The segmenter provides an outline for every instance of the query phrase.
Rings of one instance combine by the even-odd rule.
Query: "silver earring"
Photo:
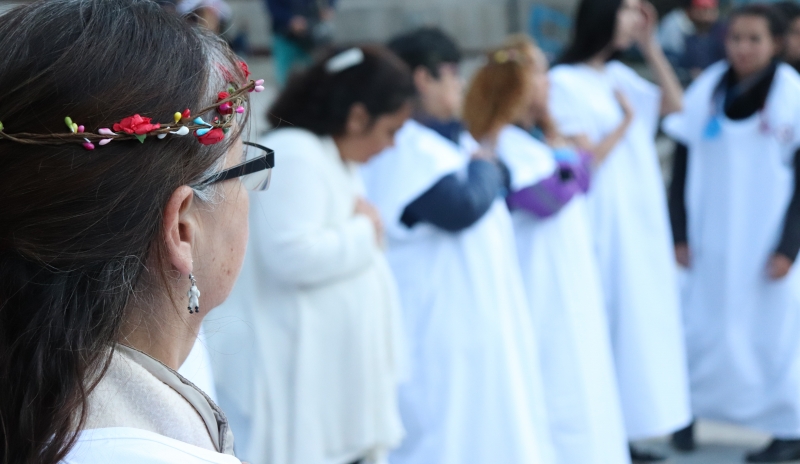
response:
[[[190,314],[199,313],[199,298],[201,295],[199,289],[197,288],[196,281],[193,275],[190,272],[189,277],[191,284],[191,286],[187,294],[189,298],[188,310]]]

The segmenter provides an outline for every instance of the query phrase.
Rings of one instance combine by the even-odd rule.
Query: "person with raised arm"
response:
[[[686,360],[680,310],[677,271],[673,259],[666,196],[655,143],[660,117],[681,110],[683,93],[677,78],[654,36],[656,13],[653,6],[640,0],[582,0],[578,8],[572,40],[557,65],[551,71],[550,111],[560,131],[570,137],[584,137],[592,144],[598,144],[619,128],[619,123],[632,113],[633,117],[622,138],[611,147],[604,162],[595,170],[592,188],[588,196],[591,230],[600,268],[624,416],[629,439],[633,441],[663,435],[684,427],[691,421]],[[636,44],[657,82],[653,84],[616,59],[619,53]],[[652,461],[664,458],[632,447],[631,452],[635,461]],[[622,94],[633,110],[626,110],[617,94]]]

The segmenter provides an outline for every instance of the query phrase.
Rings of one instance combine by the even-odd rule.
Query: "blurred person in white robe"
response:
[[[573,148],[558,132],[547,110],[549,88],[547,58],[526,35],[517,35],[507,40],[506,45],[489,53],[486,64],[477,71],[467,93],[463,119],[474,138],[494,147],[511,176],[510,193],[505,200],[512,212],[518,256],[540,352],[548,419],[558,464],[628,464],[630,460],[608,329],[608,325],[596,256],[593,250],[585,198],[590,185],[593,166],[602,162],[602,156]],[[620,130],[609,136],[619,140],[628,122],[622,121]],[[538,140],[530,131],[536,131],[544,141]]]
[[[394,142],[394,134],[410,116],[413,85],[407,66],[381,45],[334,50],[291,79],[268,112],[273,129],[261,141],[282,155],[268,195],[252,195],[250,244],[241,277],[228,301],[206,326],[220,403],[230,410],[230,420],[237,433],[238,453],[253,464],[380,464],[404,436],[397,408],[397,391],[406,360],[396,286],[382,249],[383,229],[378,212],[364,198],[364,188],[357,168]]]
[[[733,10],[727,42],[728,59],[713,66],[687,90],[683,111],[664,120],[665,131],[679,142],[675,153],[670,202],[676,258],[686,272],[683,299],[693,410],[696,417],[730,422],[769,433],[774,438],[765,449],[748,454],[747,462],[782,462],[800,459],[800,316],[800,277],[794,264],[800,247],[800,159],[800,78],[792,67],[779,61],[784,30],[783,20],[770,6],[756,5]],[[679,450],[690,451],[695,448],[693,426],[674,434],[673,443]]]
[[[387,231],[387,256],[398,281],[411,354],[411,374],[400,390],[400,408],[407,437],[390,458],[391,464],[428,464],[553,463],[554,456],[547,423],[538,353],[515,251],[511,218],[502,196],[507,187],[507,172],[494,154],[484,149],[465,132],[456,117],[461,110],[463,86],[457,69],[461,54],[456,44],[439,29],[423,28],[393,38],[388,46],[411,66],[417,91],[413,120],[408,121],[398,133],[395,146],[384,151],[363,169],[369,199],[376,204]]]
[[[550,111],[560,131],[567,136],[584,138],[589,144],[597,144],[617,129],[630,112],[633,118],[618,143],[610,147],[604,162],[595,170],[592,188],[588,195],[591,230],[600,269],[621,398],[628,437],[632,441],[660,436],[685,427],[691,420],[687,369],[680,308],[676,266],[674,262],[665,190],[655,145],[660,116],[680,111],[682,103],[682,89],[653,34],[657,15],[651,4],[635,0],[582,0],[578,9],[572,41],[557,65],[551,71]],[[648,82],[616,59],[620,52],[635,44],[639,47],[659,85]],[[633,461],[657,461],[665,458],[631,446]],[[620,102],[619,93],[630,105],[630,111]]]

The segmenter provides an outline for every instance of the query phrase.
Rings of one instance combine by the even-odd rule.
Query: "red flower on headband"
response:
[[[223,140],[225,136],[224,131],[220,128],[214,128],[202,136],[198,136],[198,141],[204,145],[212,145],[217,143]]]
[[[233,114],[233,108],[231,102],[221,104],[218,108],[219,113],[224,114]],[[218,93],[218,102],[222,101],[230,97],[230,93],[224,91]]]
[[[242,61],[239,62],[240,67],[243,72],[245,76],[245,79],[248,79],[251,74],[249,70],[249,68],[246,62]]]
[[[137,114],[133,116],[125,118],[121,121],[113,125],[113,130],[116,132],[123,132],[127,134],[144,135],[155,130],[160,129],[160,123],[151,124],[151,118],[143,117]]]

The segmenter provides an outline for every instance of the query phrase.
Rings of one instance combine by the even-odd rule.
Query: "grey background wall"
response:
[[[382,41],[399,32],[420,25],[438,25],[453,35],[467,51],[479,51],[500,43],[509,32],[525,31],[534,35],[546,51],[555,54],[560,43],[568,38],[571,15],[579,0],[338,0],[338,15],[336,21],[336,36],[341,41]],[[234,30],[242,30],[246,32],[254,49],[268,51],[271,42],[267,15],[263,0],[228,0],[234,11]],[[661,11],[665,11],[681,0],[652,0]],[[0,0],[0,12],[9,6],[23,1]],[[723,3],[749,1],[753,0],[723,0]]]
[[[420,25],[434,24],[443,28],[453,35],[465,49],[477,51],[500,43],[509,32],[527,30],[530,19],[534,11],[546,13],[536,16],[544,19],[544,33],[555,36],[567,34],[568,18],[578,0],[354,0],[339,0],[336,27],[337,39],[344,41],[384,40],[396,33]],[[254,47],[266,47],[269,43],[269,31],[263,0],[229,0],[236,13],[236,27],[247,31]]]

